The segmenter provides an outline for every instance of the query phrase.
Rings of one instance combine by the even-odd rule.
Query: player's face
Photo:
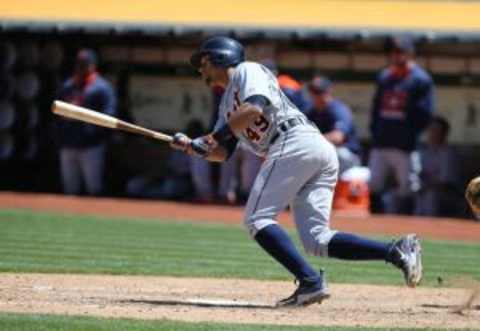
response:
[[[83,51],[80,51],[77,55],[75,63],[74,71],[75,75],[79,77],[79,78],[83,78],[87,75],[95,71],[95,65],[89,58],[88,54]]]
[[[198,69],[202,77],[207,86],[212,87],[216,85],[217,68],[210,62],[208,56],[204,56],[201,60],[199,69]]]
[[[211,77],[211,69],[212,65],[208,59],[208,58],[209,57],[206,56],[202,57],[200,62],[200,66],[198,69],[199,73],[201,74],[202,78],[207,85],[208,86],[210,86],[212,78]]]
[[[211,88],[221,86],[219,87],[224,87],[225,83],[226,74],[226,70],[222,68],[216,66],[211,63],[208,56],[203,56],[201,60],[199,69],[198,70],[207,86]]]
[[[438,145],[443,143],[446,139],[445,134],[442,128],[439,124],[435,123],[433,123],[428,127],[427,134],[427,138],[428,142],[432,145]]]
[[[94,71],[95,71],[95,66],[92,64],[86,63],[82,61],[78,61],[75,63],[74,74],[80,79],[85,79],[86,76]]]
[[[326,106],[328,102],[329,98],[330,95],[328,91],[322,92],[314,92],[310,91],[310,94],[315,108],[320,111],[324,109]]]
[[[410,55],[407,53],[400,50],[398,50],[394,49],[390,54],[390,60],[391,64],[398,66],[405,66],[409,60],[410,59]]]

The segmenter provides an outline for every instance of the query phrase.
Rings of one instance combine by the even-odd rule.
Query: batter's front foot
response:
[[[303,307],[308,306],[312,304],[317,303],[321,304],[325,300],[329,298],[330,296],[326,283],[324,273],[322,270],[320,273],[320,280],[318,283],[310,284],[300,284],[293,294],[290,296],[277,302],[276,306],[277,308],[286,307]]]

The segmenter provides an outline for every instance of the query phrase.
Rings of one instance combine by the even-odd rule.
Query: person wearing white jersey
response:
[[[323,271],[317,272],[298,251],[289,236],[279,225],[276,220],[277,215],[290,205],[304,249],[308,254],[353,260],[383,260],[391,263],[403,271],[407,285],[414,287],[420,282],[422,276],[421,247],[416,235],[412,234],[391,243],[378,242],[330,229],[329,222],[333,195],[338,173],[338,162],[335,149],[282,92],[274,75],[265,67],[257,63],[245,61],[243,46],[234,39],[223,37],[212,37],[203,42],[191,58],[191,64],[197,69],[208,86],[223,86],[225,92],[221,101],[218,120],[211,134],[193,139],[182,133],[175,134],[172,147],[211,161],[221,162],[227,159],[238,145],[243,148],[265,158],[249,196],[246,208],[244,221],[251,236],[262,248],[294,275],[298,282],[298,287],[292,295],[278,302],[276,306],[303,306],[322,301],[330,296]]]

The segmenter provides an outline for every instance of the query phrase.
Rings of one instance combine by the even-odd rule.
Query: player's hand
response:
[[[179,150],[188,154],[193,155],[204,158],[208,156],[213,150],[218,145],[216,141],[211,135],[203,136],[193,139],[193,140],[189,137],[183,133],[177,133],[173,136],[173,140],[169,145],[174,149]]]
[[[173,139],[170,145],[171,148],[182,151],[188,153],[191,146],[192,139],[183,133],[176,133],[173,137]]]
[[[218,145],[216,141],[212,136],[213,135],[206,135],[208,136],[203,136],[196,138],[191,141],[191,146],[192,154],[203,158],[206,158],[213,150]]]

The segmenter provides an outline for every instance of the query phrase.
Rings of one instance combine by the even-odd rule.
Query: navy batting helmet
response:
[[[233,39],[227,37],[218,36],[207,39],[203,42],[197,51],[195,51],[191,57],[190,62],[197,70],[200,66],[201,59],[204,55],[208,55],[211,63],[217,66],[228,68],[227,67],[235,66],[244,61],[244,48],[240,43]]]

